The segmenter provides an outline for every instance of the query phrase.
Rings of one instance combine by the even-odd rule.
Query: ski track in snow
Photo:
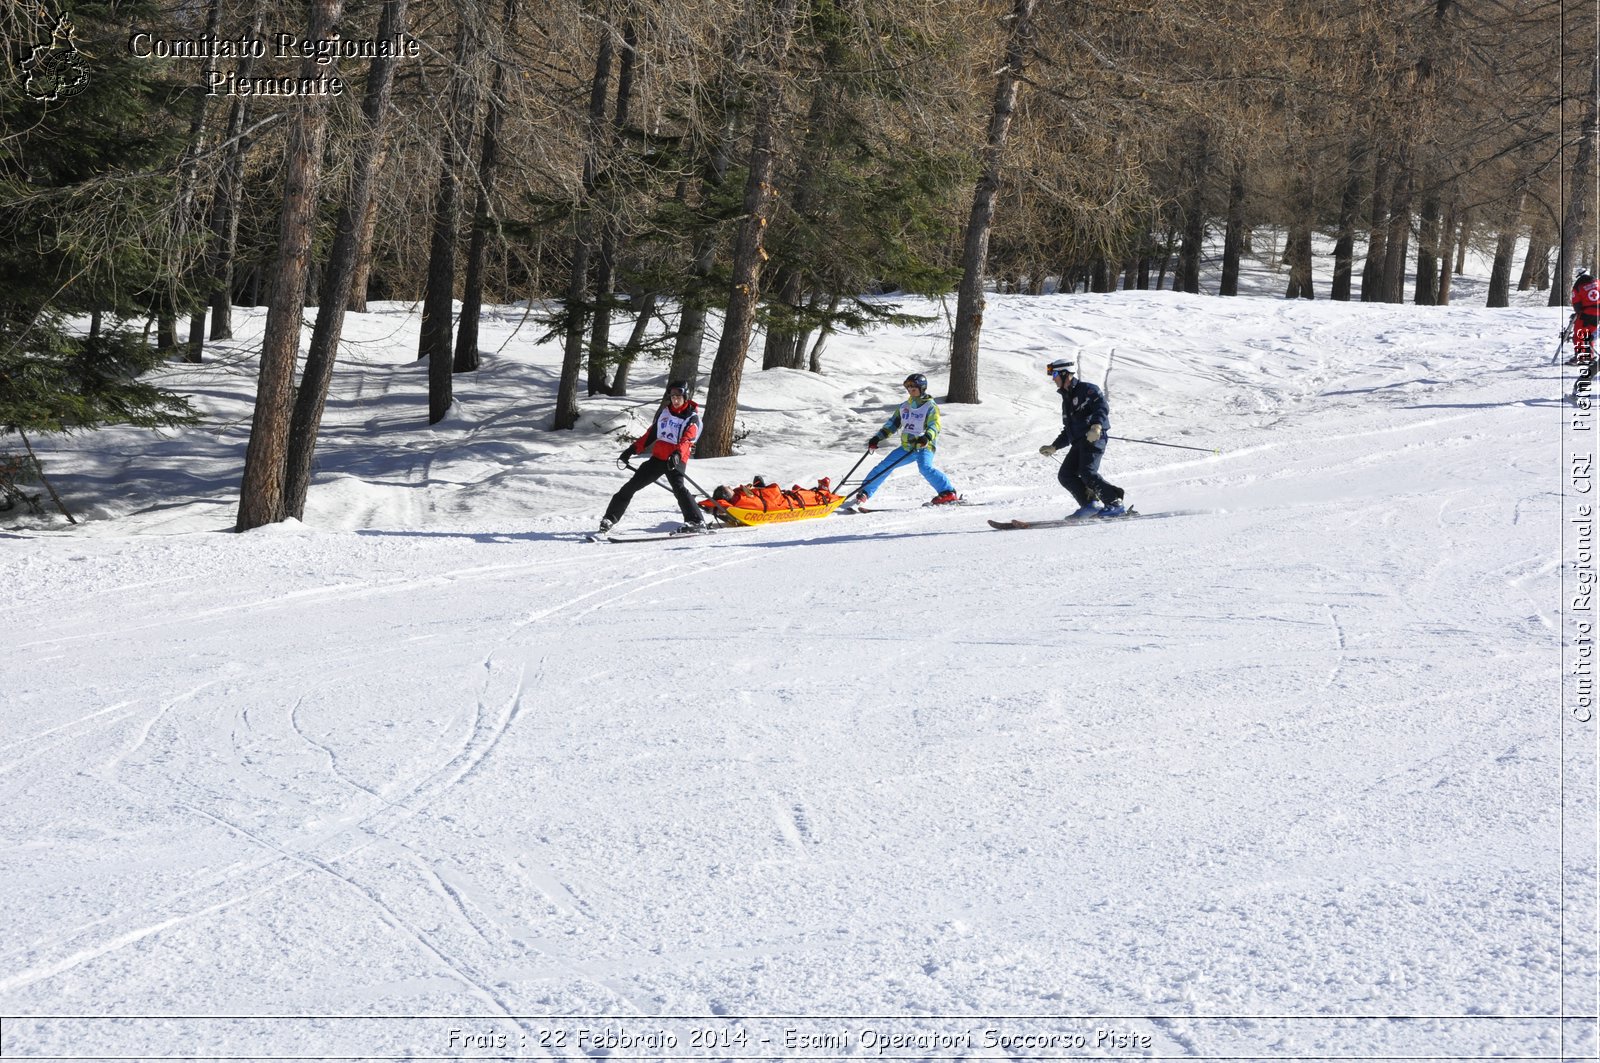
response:
[[[79,530],[21,531],[3,598],[13,710],[0,751],[0,796],[14,812],[0,844],[13,932],[0,947],[0,1008],[18,1014],[91,1011],[103,999],[140,1013],[431,1014],[511,1017],[547,1014],[1138,1014],[1158,1057],[1558,1052],[1548,1027],[1217,1022],[1206,1015],[1539,1013],[1558,984],[1594,985],[1593,950],[1559,951],[1555,711],[1531,698],[1557,668],[1562,615],[1554,369],[1517,357],[1549,324],[1538,313],[1120,295],[991,301],[980,406],[948,408],[938,462],[984,511],[930,511],[915,471],[892,476],[873,514],[607,549],[575,541],[618,485],[615,435],[643,430],[655,394],[592,399],[576,433],[544,433],[552,352],[512,341],[440,426],[416,427],[417,375],[393,359],[414,338],[415,318],[393,309],[355,318],[305,524],[220,536],[243,430],[185,430],[139,454],[77,437],[47,461],[119,484]],[[829,374],[751,374],[742,456],[694,463],[700,482],[803,481],[844,470],[892,404],[908,363],[944,382],[940,325],[830,340]],[[1066,344],[1083,344],[1085,373],[1112,386],[1114,434],[1221,449],[1210,455],[1114,441],[1102,470],[1153,520],[993,534],[985,517],[1056,518],[1070,506],[1036,449],[1058,431],[1058,404],[1038,370]],[[284,1026],[270,1046],[224,1039],[228,1052],[316,1053],[333,1026]],[[641,532],[679,519],[667,493],[647,488],[627,518]],[[245,424],[249,373],[206,395],[221,418]],[[384,1058],[430,1053],[428,1043],[398,1033]],[[1568,869],[1567,898],[1593,887],[1593,863]],[[492,350],[510,336],[514,313],[485,324]]]

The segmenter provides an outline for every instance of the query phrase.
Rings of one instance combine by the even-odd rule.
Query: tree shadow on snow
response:
[[[950,529],[930,531],[882,532],[865,531],[860,533],[813,536],[780,540],[764,539],[731,539],[729,544],[771,549],[793,547],[907,539],[916,539],[965,534],[972,531],[991,531],[987,526],[966,529]]]
[[[1561,407],[1568,404],[1565,398],[1537,398],[1495,403],[1439,403],[1411,404],[1402,408],[1419,410],[1438,409],[1468,410],[1481,409],[1490,409],[1508,407]]]
[[[355,529],[354,534],[358,536],[414,538],[466,539],[485,544],[506,544],[543,541],[552,542],[583,542],[589,533],[580,531],[554,532],[489,532],[390,530],[378,529]]]

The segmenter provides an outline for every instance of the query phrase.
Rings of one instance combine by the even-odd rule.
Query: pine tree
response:
[[[71,16],[34,23],[35,45],[24,65],[29,75],[0,84],[0,179],[0,337],[0,434],[71,431],[116,424],[150,427],[195,423],[194,412],[183,399],[139,378],[162,361],[138,331],[121,327],[126,321],[149,311],[153,294],[168,287],[168,277],[179,276],[196,247],[171,244],[174,181],[184,144],[181,92],[126,56],[127,20],[152,16],[147,6],[88,2],[75,5]],[[78,324],[90,317],[110,326],[86,331]],[[198,293],[180,291],[177,297],[193,306]],[[92,67],[80,55],[96,56]]]

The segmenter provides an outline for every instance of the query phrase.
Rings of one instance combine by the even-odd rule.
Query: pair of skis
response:
[[[718,533],[728,529],[709,525],[698,529],[687,531],[676,530],[665,533],[631,534],[615,534],[608,532],[598,532],[586,533],[585,540],[592,542],[627,543],[673,540],[691,540]]]
[[[986,503],[975,501],[970,501],[963,497],[958,497],[956,500],[942,503],[928,502],[921,504],[920,508],[936,508],[940,509],[967,506],[982,506]],[[837,512],[845,514],[858,514],[895,511],[893,509],[885,510],[874,507],[870,508],[858,506],[851,506],[847,508],[843,507]]]
[[[1042,520],[987,520],[988,525],[994,530],[1024,530],[1115,523],[1130,519],[1146,519],[1185,515],[1186,511],[1170,511],[1146,513],[1130,508],[1123,514],[1113,517],[1095,515]],[[702,530],[647,534],[619,535],[607,533],[587,533],[586,540],[594,542],[629,543],[674,540],[690,540],[743,527],[735,525],[726,527],[709,526]],[[980,502],[968,502],[964,499],[956,503],[946,503],[941,506],[966,505],[984,505]],[[862,513],[886,511],[855,508],[844,512]],[[923,507],[932,507],[931,502]]]
[[[1097,514],[1080,517],[1070,517],[1058,519],[1029,521],[1023,520],[1014,520],[1000,521],[991,519],[987,523],[996,530],[1016,530],[1063,527],[1077,525],[1091,525],[1099,523],[1111,523],[1146,516],[1134,508],[1129,508],[1122,514],[1112,517]]]

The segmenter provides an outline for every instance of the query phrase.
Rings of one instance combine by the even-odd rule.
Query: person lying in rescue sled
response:
[[[791,516],[827,515],[842,497],[832,492],[828,477],[820,478],[814,488],[804,488],[796,484],[787,490],[759,475],[751,483],[734,486],[719,485],[713,490],[712,498],[698,502],[701,508],[729,523],[773,523]],[[763,519],[769,514],[779,515],[773,520]]]
[[[599,525],[600,532],[608,531],[622,518],[636,493],[665,474],[685,521],[677,530],[683,533],[705,529],[703,513],[686,486],[684,471],[701,425],[698,406],[689,399],[689,384],[676,379],[668,384],[663,403],[649,430],[622,451],[618,464],[627,467],[629,457],[649,451],[649,455],[635,470],[633,475],[612,498]]]
[[[927,378],[919,373],[907,377],[902,384],[909,397],[868,441],[867,449],[872,452],[898,429],[900,433],[900,445],[871,470],[850,502],[851,509],[864,505],[882,484],[889,472],[903,463],[914,464],[937,493],[930,504],[940,505],[958,502],[959,498],[949,478],[933,464],[941,422],[939,409],[927,392]]]

